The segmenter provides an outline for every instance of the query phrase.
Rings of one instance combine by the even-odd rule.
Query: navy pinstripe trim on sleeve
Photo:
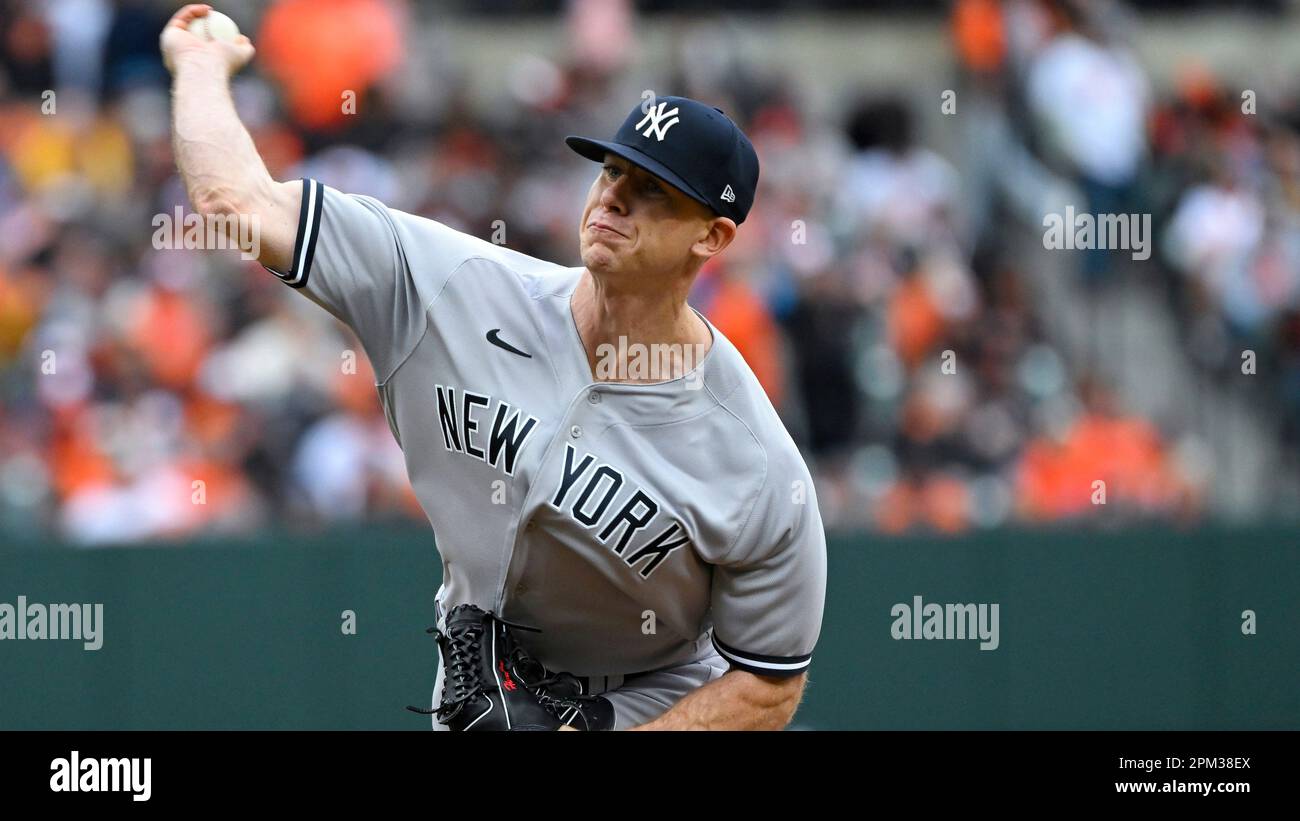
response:
[[[317,181],[304,178],[300,208],[300,212],[291,267],[289,273],[282,273],[263,264],[263,267],[292,287],[302,289],[307,283],[310,272],[320,224],[323,202],[324,186]]]
[[[785,657],[755,654],[738,650],[722,642],[714,632],[711,639],[716,649],[733,666],[755,674],[778,677],[797,676],[809,667],[811,660],[811,653],[802,655]]]

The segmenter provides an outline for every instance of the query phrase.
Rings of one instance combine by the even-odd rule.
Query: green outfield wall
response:
[[[1094,532],[997,532],[957,538],[836,535],[829,544],[829,585],[823,632],[796,727],[820,729],[1300,729],[1300,533],[1290,528],[1237,530]],[[0,639],[0,729],[117,729],[246,728],[425,729],[428,720],[403,710],[405,704],[427,704],[435,670],[434,642],[425,632],[440,571],[431,535],[409,528],[378,527],[310,536],[300,534],[163,546],[81,550],[10,538],[0,550],[0,603],[102,603],[102,647],[91,651],[75,640]],[[997,649],[982,650],[980,638],[901,639],[900,605],[912,606],[917,596],[925,603],[997,605]],[[343,633],[343,611],[355,613],[355,635]],[[1253,611],[1253,634],[1243,633],[1244,611]]]

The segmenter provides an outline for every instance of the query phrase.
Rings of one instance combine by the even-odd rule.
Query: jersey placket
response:
[[[496,599],[497,612],[503,612],[508,593],[512,593],[522,586],[522,581],[511,577],[515,569],[523,567],[538,526],[536,520],[554,489],[552,481],[562,468],[564,445],[569,444],[579,447],[599,430],[606,417],[602,413],[604,403],[612,394],[588,384],[574,394],[548,443],[519,511],[519,518],[515,524],[515,536],[511,550],[504,556],[500,583]],[[518,589],[520,595],[526,590]]]

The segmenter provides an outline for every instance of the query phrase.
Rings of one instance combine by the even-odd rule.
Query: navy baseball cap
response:
[[[627,117],[611,142],[576,136],[566,136],[566,144],[579,154],[594,161],[603,162],[607,151],[638,166],[738,224],[743,222],[753,204],[759,173],[758,157],[751,143],[738,126],[719,109],[689,98],[670,96],[655,98],[637,105]]]

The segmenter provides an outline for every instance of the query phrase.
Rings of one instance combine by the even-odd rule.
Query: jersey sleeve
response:
[[[721,562],[714,566],[711,599],[714,646],[733,667],[766,676],[795,676],[808,669],[822,623],[826,581],[826,542],[814,488],[801,459],[795,469],[769,471],[765,486],[735,544]]]
[[[363,343],[381,385],[418,341],[425,328],[424,312],[459,263],[470,255],[476,239],[437,222],[393,209],[368,196],[345,193],[312,179],[304,179],[291,270],[282,272],[263,265],[286,284],[298,290],[353,329]]]

